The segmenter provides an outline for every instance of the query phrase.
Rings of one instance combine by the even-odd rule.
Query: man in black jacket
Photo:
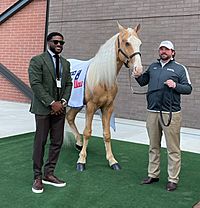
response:
[[[163,132],[165,136],[168,155],[168,181],[166,187],[167,191],[174,191],[177,187],[181,165],[180,135],[181,123],[182,118],[181,113],[181,94],[190,94],[192,91],[192,87],[186,67],[178,63],[174,59],[175,55],[174,44],[170,41],[166,40],[161,42],[159,48],[159,59],[148,67],[147,71],[142,74],[135,72],[133,74],[140,86],[148,85],[147,102],[147,109],[148,111],[146,125],[150,142],[149,149],[149,154],[148,177],[142,181],[142,184],[150,184],[159,181],[160,169],[160,156],[161,140]],[[167,124],[166,123],[169,119],[171,116],[171,122]]]

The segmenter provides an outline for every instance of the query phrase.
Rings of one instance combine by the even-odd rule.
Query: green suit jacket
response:
[[[42,115],[48,115],[51,111],[51,109],[50,104],[55,100],[56,102],[57,98],[57,94],[56,77],[55,70],[52,58],[48,52],[45,52],[40,55],[33,57],[30,62],[29,69],[28,69],[30,85],[32,89],[33,93],[33,99],[31,103],[30,111],[35,114]],[[59,90],[59,99],[60,101],[63,97],[68,103],[68,101],[70,97],[72,86],[72,81],[70,71],[70,63],[65,59],[61,56],[60,58],[62,69],[62,74],[61,87]]]

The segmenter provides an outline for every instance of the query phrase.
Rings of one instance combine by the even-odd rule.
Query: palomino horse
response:
[[[137,25],[134,29],[130,28],[126,29],[118,23],[119,33],[115,35],[111,38],[103,45],[102,45],[90,64],[87,73],[86,80],[85,93],[86,115],[86,120],[85,127],[83,133],[83,143],[81,137],[81,136],[75,124],[75,118],[77,114],[82,108],[70,108],[67,113],[66,118],[71,129],[75,137],[76,141],[76,147],[80,150],[79,158],[77,162],[77,170],[82,171],[86,168],[85,167],[87,154],[86,148],[87,150],[88,141],[92,133],[92,123],[93,117],[96,111],[100,109],[102,113],[102,118],[103,134],[106,152],[106,157],[108,161],[111,168],[115,170],[120,169],[120,166],[115,158],[114,158],[111,147],[110,119],[113,111],[114,106],[114,100],[118,90],[117,85],[117,76],[123,64],[129,69],[134,70],[138,72],[142,72],[141,57],[140,49],[141,41],[138,36],[138,32],[140,28],[140,25]]]

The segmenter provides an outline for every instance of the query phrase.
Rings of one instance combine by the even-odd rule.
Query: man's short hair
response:
[[[57,32],[53,32],[49,34],[48,33],[47,40],[48,41],[49,41],[53,38],[51,37],[58,36],[62,37],[63,40],[64,38],[64,37],[61,33]]]

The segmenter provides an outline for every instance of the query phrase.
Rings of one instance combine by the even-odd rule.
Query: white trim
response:
[[[56,183],[51,182],[43,180],[42,179],[43,184],[50,185],[57,187],[62,187],[66,186],[66,183],[65,182],[63,183],[58,184]]]

